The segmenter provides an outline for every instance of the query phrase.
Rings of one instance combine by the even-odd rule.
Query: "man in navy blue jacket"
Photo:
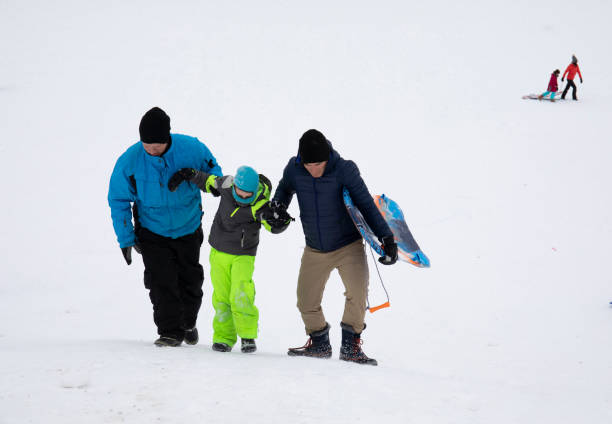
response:
[[[286,209],[296,193],[306,242],[299,273],[297,292],[298,304],[309,340],[304,347],[289,349],[288,355],[330,358],[332,353],[328,332],[330,328],[322,312],[321,303],[325,286],[331,272],[337,268],[346,289],[344,314],[341,323],[342,337],[340,359],[365,364],[377,365],[376,360],[367,357],[361,349],[361,333],[365,326],[364,322],[369,275],[363,239],[349,216],[343,201],[342,191],[345,186],[368,224],[382,243],[386,255],[378,260],[384,264],[394,264],[397,259],[397,247],[390,229],[376,207],[355,163],[341,158],[321,132],[311,129],[304,133],[299,142],[298,156],[291,158],[284,171],[273,199],[275,209],[281,220],[287,218]]]

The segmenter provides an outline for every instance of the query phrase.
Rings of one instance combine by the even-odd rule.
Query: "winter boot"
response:
[[[182,340],[167,336],[160,336],[153,344],[159,347],[176,347],[181,345],[182,341]]]
[[[254,339],[241,339],[241,351],[244,353],[252,353],[256,351],[257,347]]]
[[[342,332],[342,343],[340,351],[340,360],[348,361],[357,363],[377,366],[377,360],[370,358],[368,358],[361,348],[362,341],[359,334],[355,332],[352,326],[342,323],[341,322]]]
[[[211,346],[214,351],[221,352],[230,352],[232,349],[232,347],[224,343],[215,343]]]
[[[291,348],[287,351],[289,356],[302,356],[322,358],[330,358],[332,354],[332,350],[329,338],[329,331],[330,327],[327,322],[324,329],[310,333],[310,337],[305,345],[299,348]]]
[[[198,331],[196,327],[193,327],[193,328],[185,330],[184,339],[185,343],[191,345],[195,345],[198,343],[199,339]]]

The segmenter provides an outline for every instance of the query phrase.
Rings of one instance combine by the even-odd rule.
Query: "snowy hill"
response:
[[[0,5],[0,101],[2,209],[0,311],[0,424],[146,422],[348,423],[364,421],[399,423],[610,423],[612,419],[612,283],[608,264],[612,231],[610,83],[610,2],[495,1],[371,2],[190,2],[23,2],[7,0]],[[294,294],[304,238],[298,221],[280,236],[264,235],[256,263],[256,303],[261,313],[257,354],[211,352],[212,316],[207,243],[200,258],[206,273],[205,296],[198,323],[201,344],[173,349],[155,349],[151,306],[142,282],[142,260],[126,267],[115,239],[106,198],[110,174],[118,156],[137,139],[141,115],[155,104],[168,112],[174,131],[199,137],[210,147],[227,174],[248,163],[276,183],[301,134],[310,127],[323,131],[343,156],[356,161],[372,193],[386,193],[401,204],[413,233],[433,263],[430,270],[417,269],[404,263],[380,269],[391,297],[391,308],[368,315],[363,350],[379,361],[379,367],[364,367],[338,361],[343,286],[335,273],[329,281],[323,306],[331,331],[334,360],[289,358],[285,351],[306,341]],[[564,70],[574,52],[579,58],[585,84],[578,84],[578,102],[541,102],[520,99],[522,94],[543,92],[554,68]],[[375,303],[384,297],[372,263],[370,300]],[[207,234],[218,201],[206,197],[204,227]]]

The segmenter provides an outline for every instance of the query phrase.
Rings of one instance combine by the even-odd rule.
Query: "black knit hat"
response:
[[[154,107],[145,113],[141,120],[139,128],[140,136],[140,140],[144,143],[170,143],[170,118],[163,110],[158,107]]]
[[[310,163],[321,162],[329,160],[330,151],[331,151],[329,143],[322,133],[315,129],[310,129],[303,134],[299,141],[299,148],[298,152],[303,163]]]

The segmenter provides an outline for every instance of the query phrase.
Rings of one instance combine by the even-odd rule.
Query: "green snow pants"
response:
[[[259,312],[254,304],[255,288],[252,278],[254,267],[255,256],[243,255],[234,255],[221,252],[211,247],[210,256],[210,271],[213,288],[212,303],[215,313],[213,321],[213,343],[224,343],[232,347],[236,342],[238,337],[248,339],[253,339],[257,338]]]

